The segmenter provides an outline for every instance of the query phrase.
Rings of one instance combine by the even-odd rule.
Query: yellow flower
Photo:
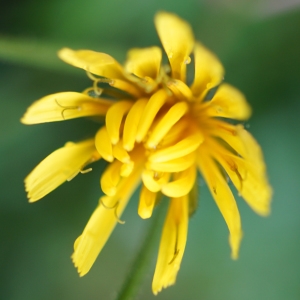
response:
[[[203,176],[230,232],[229,239],[233,259],[237,258],[242,234],[240,216],[234,197],[228,185],[228,177],[239,193],[255,212],[266,216],[269,212],[272,192],[267,180],[261,148],[250,134],[234,120],[242,121],[249,118],[251,110],[242,93],[230,85],[223,83],[224,69],[217,57],[195,40],[190,25],[174,14],[160,12],[155,17],[155,26],[170,64],[163,65],[162,52],[159,47],[135,48],[129,51],[124,67],[108,54],[84,50],[75,51],[66,48],[59,51],[59,57],[73,66],[84,69],[93,81],[93,86],[81,93],[65,92],[49,95],[35,102],[27,111],[21,121],[26,125],[85,117],[105,116],[105,123],[92,138],[78,143],[69,143],[51,154],[36,167],[24,181],[30,202],[37,201],[66,181],[71,179],[87,165],[102,158],[111,163],[99,180],[104,194],[82,233],[76,240],[72,259],[81,277],[88,272],[111,234],[136,187],[142,183],[138,209],[139,216],[144,219],[150,218],[161,194],[171,198],[163,230],[152,287],[154,294],[175,283],[187,240],[188,220],[196,208],[194,189],[197,185],[197,170]],[[187,67],[190,63],[194,68],[194,77],[187,81]]]

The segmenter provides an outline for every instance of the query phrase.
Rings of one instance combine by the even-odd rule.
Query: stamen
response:
[[[114,212],[115,214],[115,216],[119,224],[125,224],[125,221],[123,221],[118,217],[117,213],[117,209],[119,205],[119,201],[118,200],[117,205]]]
[[[85,165],[91,164],[92,163],[102,158],[101,157],[101,156],[97,150],[93,153],[93,156],[87,161]]]
[[[84,174],[88,173],[88,172],[92,171],[92,168],[89,168],[85,170],[80,170],[74,173],[74,175],[73,175],[67,179],[68,182],[75,178],[79,173]]]
[[[105,204],[103,200],[105,200],[103,199],[107,197],[105,196],[103,197],[101,197],[99,201],[100,204],[104,206],[104,208],[109,209],[107,210],[114,209],[115,208],[118,202],[117,202],[111,207],[109,207],[109,206]]]
[[[91,172],[92,170],[92,168],[87,168],[89,169],[81,170],[80,172],[81,174],[85,174]]]
[[[90,72],[87,70],[86,69],[86,73],[89,79],[92,79],[90,80],[94,81],[98,80],[98,78]],[[88,68],[89,67],[85,68],[88,69]]]
[[[59,103],[57,99],[55,99],[56,104],[60,107],[64,109],[61,111],[61,115],[64,121],[65,119],[66,121],[65,115],[64,117],[64,112],[67,110],[76,110],[80,111],[81,109],[81,107],[79,106],[64,106],[60,104]]]
[[[89,78],[93,81],[95,81],[105,83],[110,83],[112,80],[108,78],[104,77],[97,77],[87,70],[86,73]],[[88,67],[85,68],[88,69]]]
[[[94,88],[92,87],[88,87],[90,88],[86,88],[86,89],[82,91],[82,94],[84,94],[88,96],[91,96],[92,92],[94,92]]]
[[[118,217],[117,213],[117,209],[120,203],[118,200],[112,207],[107,206],[104,202],[103,199],[103,197],[101,197],[100,202],[99,200],[100,204],[102,204],[106,209],[111,210],[109,209],[114,209],[114,214],[117,220],[117,222],[121,224],[125,224],[125,221],[123,221]]]
[[[88,71],[86,71],[87,76],[93,81],[93,90],[97,96],[99,96],[103,93],[104,89],[99,87],[98,88],[98,83],[105,83],[111,85],[114,81],[114,80],[104,77],[97,77],[93,75],[93,74]]]
[[[98,87],[98,82],[102,82],[99,80],[95,80],[93,83],[93,89],[96,95],[99,96],[103,93],[103,89]]]
[[[76,171],[78,172],[75,172],[72,176],[67,179],[68,183],[69,182],[73,179],[78,175],[80,171]]]
[[[150,170],[144,170],[142,174],[142,180],[145,186],[152,192],[156,192],[160,191],[162,186],[163,186],[168,182],[170,177],[170,173],[166,173],[160,172],[162,173],[152,171]]]

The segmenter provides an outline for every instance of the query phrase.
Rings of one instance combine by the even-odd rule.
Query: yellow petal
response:
[[[232,125],[222,121],[214,119],[209,121],[215,125],[210,129],[210,133],[212,136],[216,136],[222,139],[231,147],[242,157],[246,160],[257,166],[255,167],[262,171],[260,172],[265,172],[266,167],[265,166],[262,152],[260,147],[256,141],[250,133],[246,130],[244,128],[241,124],[236,125]]]
[[[242,158],[234,155],[226,149],[220,147],[215,143],[211,145],[215,150],[213,153],[214,156],[223,167],[239,192],[239,193],[246,201],[253,210],[259,214],[264,215],[268,215],[270,211],[270,206],[272,191],[268,183],[264,170],[251,161]]]
[[[191,166],[195,161],[195,152],[192,152],[188,154],[175,159],[161,162],[154,162],[148,161],[146,165],[147,168],[158,172],[180,172],[185,170]]]
[[[215,136],[222,139],[240,155],[243,157],[247,156],[247,150],[243,141],[241,140],[240,135],[240,131],[244,130],[242,125],[235,125],[237,126],[215,119],[211,119],[210,121],[213,126],[210,130],[210,134],[211,136]]]
[[[246,130],[241,126],[239,126],[238,129],[238,135],[244,145],[245,149],[245,151],[244,158],[253,164],[254,164],[258,171],[264,173],[266,169],[265,165],[262,151],[259,145],[252,135]]]
[[[198,166],[205,179],[207,183],[211,193],[215,201],[227,224],[228,228],[230,232],[229,242],[232,250],[231,255],[233,259],[237,259],[240,243],[242,237],[241,222],[239,212],[237,207],[236,202],[228,185],[221,172],[215,163],[210,156],[210,148],[205,149],[202,145],[199,149],[199,154],[197,158]]]
[[[170,173],[164,172],[161,173],[148,170],[147,169],[143,171],[142,175],[142,179],[144,184],[150,191],[155,193],[161,190],[161,187],[165,185],[169,180],[170,176]]]
[[[76,144],[69,142],[63,147],[53,152],[40,163],[25,179],[25,187],[28,194],[29,201],[32,202],[37,201],[55,189],[64,182],[71,179],[79,173],[83,169],[85,165],[100,158],[100,157],[95,148],[94,143],[94,139],[89,139]]]
[[[104,125],[102,128],[100,128],[96,134],[95,139],[95,145],[97,149],[97,150],[101,156],[102,157],[106,160],[110,162],[111,162],[114,160],[112,144],[106,128]]]
[[[191,218],[196,211],[198,207],[199,197],[199,187],[197,182],[196,179],[194,185],[188,195],[189,201],[189,218]]]
[[[163,230],[161,239],[156,267],[152,285],[152,290],[155,295],[162,290],[162,289],[174,284],[176,280],[177,273],[178,273],[184,252],[187,238],[188,228],[188,196],[171,199],[169,208]]]
[[[139,183],[142,165],[140,160],[136,165],[135,169],[129,177],[121,179],[122,180],[114,197],[102,197],[100,204],[96,209],[89,220],[83,232],[75,242],[74,247],[74,251],[72,258],[75,266],[78,270],[80,276],[84,276],[89,271],[119,220],[119,215],[120,217],[127,204],[129,199]]]
[[[117,186],[120,180],[120,172],[122,164],[122,163],[116,160],[108,166],[102,175],[100,181],[101,188],[104,193],[108,196],[113,196],[116,194],[117,190]]]
[[[62,92],[60,93],[52,94],[44,97],[37,101],[32,104],[22,118],[21,122],[25,124],[34,124],[66,120],[81,117],[92,116],[105,115],[110,106],[114,103],[107,100],[93,98],[81,93],[71,92]]]
[[[133,104],[133,102],[129,101],[119,101],[111,107],[108,111],[106,115],[106,127],[112,144],[117,144],[119,140],[120,136],[120,129],[121,123],[125,114],[129,111]]]
[[[169,197],[181,197],[186,195],[190,192],[194,185],[196,177],[196,169],[194,165],[191,166],[191,167],[182,172],[176,174],[175,180],[170,182],[163,186],[161,190],[163,194]]]
[[[218,89],[212,100],[208,102],[208,109],[206,110],[207,114],[213,116],[229,118],[239,120],[245,120],[249,118],[251,114],[251,109],[244,96],[240,91],[233,87],[227,84],[222,84]]]
[[[156,147],[159,143],[175,124],[176,123],[187,113],[189,108],[186,102],[179,102],[172,106],[167,113],[166,113],[155,127],[149,137],[146,143],[147,147],[150,148],[156,148]]]
[[[89,50],[74,50],[67,48],[62,48],[58,53],[59,58],[65,62],[75,67],[83,69],[87,71],[96,75],[108,78],[117,79],[115,78],[124,79],[123,70],[121,65],[112,57],[107,54],[93,51]]]
[[[139,202],[138,211],[139,216],[143,219],[146,219],[151,217],[154,206],[156,199],[156,193],[152,192],[149,190],[143,185],[141,190]]]
[[[112,79],[114,80],[109,81],[109,85],[115,88],[127,93],[136,98],[138,98],[142,95],[142,91],[135,85],[124,80],[116,79]]]
[[[154,151],[153,154],[150,154],[148,159],[152,162],[162,162],[171,160],[179,158],[189,154],[197,149],[202,142],[203,140],[203,135],[198,131],[195,133],[190,135],[183,139],[182,139],[177,143],[168,147]]]
[[[135,163],[132,161],[128,161],[130,162],[125,163],[121,166],[120,173],[121,176],[123,177],[127,177],[132,173]]]
[[[161,89],[151,96],[142,114],[139,122],[136,136],[136,140],[137,142],[141,142],[143,140],[152,124],[152,123],[156,116],[158,112],[165,103],[167,99],[168,96],[166,91],[162,89]]]
[[[120,161],[124,163],[129,163],[130,161],[130,157],[126,150],[122,147],[122,143],[120,141],[119,143],[113,146],[113,156]]]
[[[161,142],[160,141],[160,146],[163,147],[167,147],[173,145],[179,141],[183,139],[181,138],[187,134],[185,133],[190,131],[189,130],[191,126],[190,118],[184,116],[179,120],[165,136]]]
[[[251,207],[257,212],[263,215],[267,215],[270,210],[270,203],[272,195],[272,190],[269,185],[268,180],[266,174],[266,168],[262,152],[260,146],[250,133],[241,127],[240,127],[238,131],[239,136],[245,148],[244,160],[250,165],[248,168],[248,173],[246,174],[246,178],[249,183],[242,188],[241,194]]]
[[[198,42],[195,45],[194,53],[195,59],[195,76],[194,81],[191,87],[193,94],[201,99],[203,99],[209,90],[214,87],[218,85],[223,80],[224,74],[224,69],[222,65],[216,56]]]
[[[172,72],[172,78],[179,79],[185,82],[186,74],[186,65],[191,61],[189,56],[194,46],[194,38],[192,30],[189,24],[174,14],[163,12],[158,12],[155,17],[155,25],[160,39],[165,51],[167,55],[171,66]]]
[[[193,95],[191,90],[185,83],[180,80],[171,79],[171,80],[167,82],[167,86],[178,99],[182,101],[189,101],[193,100]]]
[[[130,50],[127,55],[127,60],[125,64],[125,70],[129,73],[133,74],[141,78],[149,77],[153,79],[156,79],[158,75],[161,63],[162,56],[162,52],[160,48],[156,47],[150,47],[148,48],[135,48]]]
[[[141,99],[137,101],[136,101],[128,113],[125,121],[123,133],[123,146],[127,151],[131,151],[134,147],[137,130],[138,125],[143,111],[147,103],[147,99]]]

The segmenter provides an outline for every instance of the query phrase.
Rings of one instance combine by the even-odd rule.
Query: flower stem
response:
[[[147,270],[151,262],[152,254],[153,254],[158,234],[160,233],[161,225],[165,211],[163,203],[160,203],[156,209],[156,215],[151,218],[152,223],[150,225],[148,231],[146,235],[144,241],[130,270],[122,287],[115,300],[123,300],[136,299],[135,297],[138,292],[142,282],[144,278],[147,273]]]
[[[0,60],[4,60],[4,61],[27,66],[45,69],[61,72],[62,71],[71,72],[70,68],[66,68],[64,64],[58,59],[56,54],[57,50],[61,48],[61,45],[49,42],[45,42],[35,39],[7,36],[0,35]]]
[[[5,36],[0,34],[0,61],[3,61],[25,66],[58,72],[67,74],[78,75],[82,74],[81,72],[77,72],[61,61],[57,56],[57,51],[66,45],[60,42],[56,42],[52,40],[42,40],[33,38],[10,36]],[[104,45],[104,51],[111,52],[116,56],[122,57],[121,53],[123,53],[119,46],[117,47],[113,45]],[[73,47],[80,48],[80,45],[77,46],[73,44]]]

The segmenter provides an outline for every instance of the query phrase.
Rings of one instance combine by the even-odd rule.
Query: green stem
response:
[[[54,71],[72,72],[71,68],[67,68],[64,63],[59,60],[57,56],[57,52],[62,46],[54,43],[42,41],[35,39],[26,38],[22,37],[12,37],[4,36],[0,35],[0,60],[17,64],[27,66],[51,70]]]
[[[123,285],[116,299],[117,300],[124,300],[135,299],[135,297],[138,292],[145,275],[150,264],[153,253],[155,250],[155,242],[156,244],[158,234],[161,232],[161,226],[163,218],[165,211],[163,203],[159,204],[156,210],[156,216],[151,218],[152,224],[150,225],[141,248],[137,255],[136,259],[135,259]]]
[[[61,73],[78,75],[82,76],[82,72],[69,66],[60,60],[57,56],[58,50],[67,46],[79,49],[83,46],[79,44],[77,47],[72,41],[72,45],[67,44],[50,40],[43,40],[25,37],[4,36],[0,34],[0,61],[8,62],[20,65],[53,71]],[[101,52],[107,52],[117,57],[123,57],[123,47],[116,45],[102,45]],[[98,47],[91,45],[91,49],[97,50]]]

